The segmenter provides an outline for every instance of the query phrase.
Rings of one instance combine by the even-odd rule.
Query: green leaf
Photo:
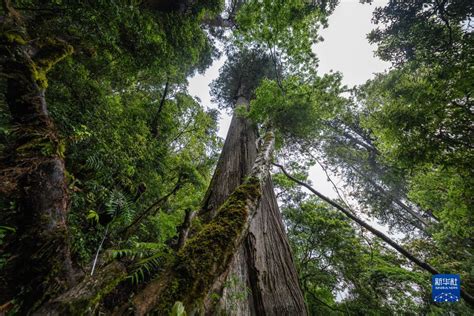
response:
[[[185,309],[185,308],[182,302],[178,301],[176,301],[173,307],[170,315],[173,316],[185,316],[187,315]]]

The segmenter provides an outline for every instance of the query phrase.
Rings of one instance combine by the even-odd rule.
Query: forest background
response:
[[[227,272],[247,234],[261,201],[273,196],[274,185],[288,237],[282,239],[280,251],[289,244],[293,257],[283,257],[298,274],[286,279],[296,302],[280,302],[285,308],[311,314],[469,314],[474,303],[472,135],[473,50],[473,4],[468,0],[388,1],[373,11],[374,28],[367,37],[377,56],[391,67],[357,87],[345,87],[341,72],[320,73],[314,47],[321,44],[321,33],[339,3],[333,0],[309,1],[63,1],[3,0],[1,24],[0,136],[1,224],[0,228],[1,310],[13,314],[53,311],[77,314],[96,312],[209,312],[218,306],[228,313],[235,313],[251,299],[258,302],[258,291]],[[223,165],[230,154],[218,134],[218,111],[232,113],[242,129],[245,151],[256,145],[254,158],[239,165],[241,174]],[[430,275],[441,272],[461,274],[464,300],[451,304],[433,304],[430,295]],[[219,108],[208,108],[188,92],[188,80],[225,56],[225,61],[209,91]],[[324,182],[326,177],[340,179],[344,185],[329,199],[310,186]],[[238,184],[220,201],[219,195],[222,173]],[[309,179],[308,172],[316,165],[325,174]],[[387,230],[395,239],[376,229]],[[217,282],[224,273],[227,281]]]

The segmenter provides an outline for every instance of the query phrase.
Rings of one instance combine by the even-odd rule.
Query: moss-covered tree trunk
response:
[[[270,177],[267,178],[262,190],[262,196],[258,210],[250,225],[249,233],[242,244],[237,249],[229,266],[215,283],[205,302],[207,314],[211,315],[217,312],[233,315],[306,315],[306,310],[302,293],[298,281],[297,273],[295,268]],[[199,215],[205,222],[213,217],[219,207],[227,198],[245,179],[252,167],[257,155],[257,142],[256,128],[246,119],[234,114],[216,170],[207,193],[203,208]],[[248,107],[248,102],[244,97],[240,97],[235,107],[242,106]]]
[[[192,315],[204,313],[206,296],[211,292],[213,285],[219,283],[218,279],[228,270],[236,252],[248,235],[250,225],[259,207],[263,190],[268,179],[274,145],[274,132],[268,131],[263,140],[248,176],[226,197],[224,202],[219,206],[214,216],[203,222],[202,228],[186,241],[175,257],[158,277],[150,282],[126,304],[114,312],[118,315],[130,313],[137,315],[143,315],[153,312],[163,315],[168,314],[174,305],[180,304]]]
[[[69,200],[67,191],[65,166],[63,156],[63,146],[46,106],[45,93],[47,84],[46,74],[54,64],[72,52],[72,48],[62,41],[54,39],[29,40],[21,24],[21,18],[9,5],[9,1],[4,1],[4,9],[7,14],[2,20],[1,27],[0,44],[1,71],[6,80],[6,98],[15,132],[15,143],[2,160],[0,174],[2,184],[2,193],[17,201],[16,211],[11,223],[16,228],[16,232],[8,242],[6,248],[2,250],[9,254],[9,259],[2,275],[3,283],[0,290],[3,299],[16,298],[22,313],[33,310],[38,304],[66,288],[73,282],[73,276],[68,244],[66,220]]]

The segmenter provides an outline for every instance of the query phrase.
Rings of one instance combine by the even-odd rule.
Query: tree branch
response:
[[[304,182],[297,179],[292,176],[285,170],[283,166],[276,163],[272,164],[279,167],[286,176],[291,180],[306,188],[321,199],[343,213],[348,217],[359,225],[365,228],[373,234],[381,239],[392,247],[403,256],[424,270],[432,274],[437,274],[441,273],[429,264],[421,260],[393,240],[382,232],[376,229],[337,203],[322,194]],[[461,288],[461,296],[470,306],[474,307],[474,297]]]
[[[157,137],[158,135],[158,120],[162,111],[168,92],[170,81],[168,77],[167,79],[162,96],[160,102],[157,112],[154,117],[153,119],[152,126],[152,133],[154,137]]]

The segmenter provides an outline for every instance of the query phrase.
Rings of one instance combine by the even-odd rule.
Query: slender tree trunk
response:
[[[207,314],[211,315],[217,312],[233,315],[306,315],[306,309],[303,296],[298,281],[298,277],[294,264],[271,181],[268,177],[263,188],[263,192],[259,208],[250,225],[249,233],[234,255],[229,268],[219,277],[205,301]],[[224,147],[200,214],[201,218],[206,221],[213,217],[219,207],[237,186],[241,184],[251,169],[257,155],[256,140],[256,128],[246,119],[234,114],[228,133]],[[241,96],[235,105],[248,107],[248,101]]]
[[[279,167],[286,176],[293,181],[306,188],[321,199],[343,213],[360,226],[366,229],[389,245],[410,261],[422,269],[434,275],[441,273],[439,271],[428,263],[421,260],[382,232],[376,229],[351,212],[329,198],[325,196],[306,183],[297,179],[289,174],[282,165],[274,163],[275,166]],[[467,304],[474,308],[474,297],[461,286],[461,296]]]
[[[1,276],[5,283],[0,291],[4,299],[21,297],[20,305],[22,312],[31,310],[51,296],[63,290],[73,283],[72,265],[70,260],[66,222],[69,198],[66,182],[65,167],[63,156],[64,148],[46,106],[45,91],[47,85],[46,73],[54,64],[72,52],[72,47],[60,40],[48,39],[31,44],[21,32],[21,19],[6,0],[3,7],[8,14],[2,22],[2,32],[0,36],[0,57],[1,71],[7,78],[6,100],[15,126],[16,142],[1,164],[0,176],[2,183],[6,184],[2,193],[10,197],[16,196],[17,208],[13,224],[16,226],[16,232],[3,251],[11,256]]]

